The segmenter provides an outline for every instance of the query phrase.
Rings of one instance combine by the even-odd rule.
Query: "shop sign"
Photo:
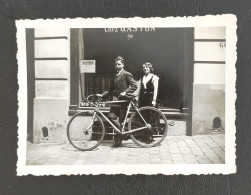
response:
[[[96,61],[94,60],[81,60],[80,63],[80,73],[95,73],[96,71]]]
[[[104,31],[107,33],[114,33],[123,32],[121,33],[125,32],[123,33],[139,32],[155,32],[155,28],[151,27],[141,27],[139,28],[104,28]]]

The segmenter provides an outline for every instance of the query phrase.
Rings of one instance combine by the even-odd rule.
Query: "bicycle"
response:
[[[92,150],[96,148],[100,145],[104,138],[105,134],[105,128],[103,120],[108,122],[117,133],[123,136],[129,134],[134,143],[141,147],[149,147],[158,146],[165,138],[167,134],[167,130],[168,126],[167,120],[164,114],[156,108],[148,106],[139,108],[137,108],[134,102],[136,97],[123,96],[131,100],[106,101],[102,101],[102,98],[94,94],[87,97],[86,99],[89,104],[95,106],[94,111],[88,113],[89,119],[87,116],[83,111],[76,113],[69,121],[67,127],[67,137],[71,145],[75,148],[82,151],[88,151]],[[107,103],[111,104],[114,103],[124,103],[128,105],[126,115],[121,129],[118,129],[103,112],[99,110],[100,105],[108,104]],[[127,123],[127,119],[131,109],[133,112],[130,117]],[[125,127],[128,122],[127,131]],[[89,125],[86,125],[89,121]]]

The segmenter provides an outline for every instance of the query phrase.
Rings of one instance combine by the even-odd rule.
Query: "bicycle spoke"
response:
[[[91,150],[97,147],[102,141],[104,137],[104,126],[102,120],[97,115],[92,121],[92,117],[85,116],[80,113],[74,115],[70,121],[67,127],[67,136],[70,143],[76,148],[83,151],[90,150]]]
[[[137,132],[132,132],[130,135],[133,141],[137,144],[144,147],[149,147],[158,145],[162,142],[166,135],[167,131],[167,121],[164,115],[158,110],[154,108],[150,107],[144,107],[139,109],[139,114],[136,112],[132,115],[130,119],[128,124],[128,128],[131,130],[139,129],[143,127],[145,127],[143,130],[135,131]],[[141,118],[140,120],[140,115],[143,117],[147,124],[147,126],[146,125]]]
[[[79,145],[77,146],[82,148],[82,147],[84,143],[84,147],[88,146],[88,143],[85,141],[84,141]]]

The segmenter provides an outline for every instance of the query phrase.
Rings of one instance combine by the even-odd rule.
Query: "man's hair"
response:
[[[115,57],[115,62],[119,60],[123,63],[121,64],[124,64],[124,58],[120,56],[119,55],[116,59]]]
[[[148,62],[145,62],[143,65],[143,67],[148,67],[152,73],[153,69],[154,71],[152,64]]]

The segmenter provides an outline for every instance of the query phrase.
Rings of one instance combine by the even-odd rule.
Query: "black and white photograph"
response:
[[[97,18],[89,19],[21,20],[17,21],[18,65],[19,98],[18,149],[17,175],[112,174],[186,174],[207,174],[218,173],[227,174],[236,172],[235,159],[235,86],[236,74],[235,70],[236,54],[236,19],[233,14],[223,15],[180,18],[136,18],[124,19],[120,18],[108,19]]]

